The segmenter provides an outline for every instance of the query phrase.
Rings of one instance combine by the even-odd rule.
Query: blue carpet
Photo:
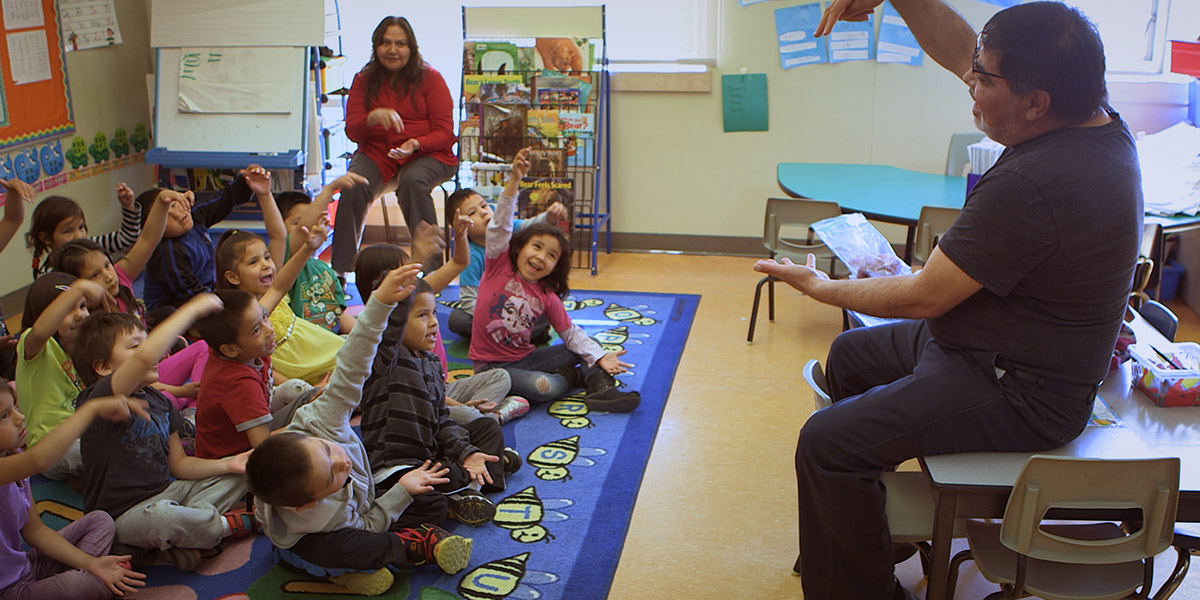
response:
[[[609,349],[624,348],[634,369],[618,378],[642,393],[642,405],[631,414],[590,413],[576,397],[534,407],[530,414],[504,426],[507,444],[518,449],[527,463],[508,480],[508,490],[492,496],[499,506],[496,521],[474,529],[449,520],[442,526],[475,540],[475,550],[468,568],[451,577],[430,566],[396,573],[396,584],[381,597],[413,600],[586,599],[606,597],[624,544],[634,503],[700,296],[646,293],[575,290],[567,304],[572,320]],[[166,565],[145,567],[149,586],[137,595],[141,599],[188,597],[207,599],[227,597],[260,600],[339,597],[336,587],[273,566],[269,542],[261,536],[226,544],[221,555],[204,562],[198,573],[181,573]],[[468,344],[447,331],[444,324],[458,289],[452,287],[441,295],[439,310],[452,375],[469,375]],[[35,496],[55,499],[45,506],[81,505],[79,497],[58,484],[34,483]],[[46,513],[43,517],[61,527],[63,518]]]

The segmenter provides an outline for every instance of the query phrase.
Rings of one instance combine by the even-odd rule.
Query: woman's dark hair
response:
[[[46,308],[78,278],[73,275],[63,272],[51,271],[34,280],[27,293],[22,316],[22,331],[31,328]]]
[[[404,17],[387,16],[378,24],[371,36],[371,58],[362,70],[367,85],[365,97],[368,110],[375,108],[373,102],[380,88],[385,84],[389,85],[401,96],[409,96],[416,109],[416,97],[410,93],[420,85],[424,75],[425,65],[420,53],[415,34],[408,20]],[[404,30],[410,51],[410,55],[406,63],[394,77],[378,60],[376,53],[383,40],[386,30],[392,26],[397,26]]]
[[[999,59],[999,70],[1013,94],[1024,95],[1038,89],[1047,92],[1051,99],[1050,112],[1075,125],[1085,120],[1107,105],[1105,74],[1106,67],[1103,45],[1095,26],[1077,10],[1058,2],[1033,2],[1014,6],[996,13],[980,32],[980,41],[983,47]]]
[[[85,238],[70,241],[54,251],[48,259],[53,270],[68,273],[78,278],[84,276],[82,272],[85,267],[85,262],[90,254],[98,252],[111,261],[104,249],[95,241]],[[124,302],[133,315],[139,319],[144,319],[143,311],[131,289],[120,283],[117,298]]]
[[[568,281],[570,269],[571,247],[570,242],[565,233],[555,226],[545,223],[533,223],[519,229],[512,237],[509,244],[508,255],[511,264],[515,271],[521,249],[536,235],[548,235],[554,237],[559,243],[561,250],[559,258],[553,270],[539,281],[545,288],[561,298],[565,298],[569,293]]]
[[[387,272],[409,263],[411,259],[405,250],[392,244],[375,244],[362,249],[358,254],[355,261],[355,285],[364,304],[369,300],[370,295],[379,285]]]
[[[42,240],[42,233],[51,238],[55,230],[62,221],[75,217],[83,218],[86,228],[86,218],[80,205],[72,199],[57,195],[47,197],[37,204],[32,214],[29,231],[26,235],[27,246],[32,249],[33,257],[33,272],[36,279],[41,258],[50,248],[49,244]]]
[[[226,272],[235,270],[237,264],[241,257],[246,245],[253,241],[263,242],[262,238],[255,234],[244,230],[231,229],[225,231],[218,240],[215,254],[216,278],[215,289],[237,289],[234,285],[227,280],[225,276]]]

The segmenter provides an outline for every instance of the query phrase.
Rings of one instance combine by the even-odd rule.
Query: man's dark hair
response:
[[[234,289],[230,290],[216,290],[212,292],[223,302],[223,310],[204,317],[196,322],[195,327],[201,337],[211,349],[220,352],[220,347],[225,344],[236,344],[243,318],[251,306],[258,304],[257,300],[251,293],[241,290]]]
[[[982,47],[999,59],[998,69],[1013,93],[1024,95],[1036,90],[1043,90],[1051,96],[1051,113],[1073,124],[1082,122],[1107,105],[1106,69],[1103,45],[1095,26],[1076,9],[1057,2],[1032,2],[1011,7],[995,14],[984,27],[980,36]]]
[[[74,343],[70,344],[69,354],[78,374],[87,387],[102,378],[95,370],[95,364],[109,361],[115,343],[119,335],[132,333],[145,330],[145,325],[135,316],[127,313],[112,312],[90,314],[81,324]]]
[[[269,505],[280,507],[299,507],[314,501],[313,490],[308,489],[312,464],[302,445],[307,436],[294,432],[284,432],[269,437],[250,453],[246,465],[246,476],[249,489],[256,498]]]
[[[302,204],[310,204],[314,201],[308,194],[302,191],[293,190],[289,190],[274,195],[275,201],[282,217],[286,220],[291,210],[296,206]]]

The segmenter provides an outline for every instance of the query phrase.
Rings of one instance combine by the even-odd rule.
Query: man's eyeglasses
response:
[[[1005,78],[1004,76],[996,74],[984,70],[978,65],[978,60],[981,44],[981,34],[977,39],[977,43],[972,58],[972,66],[971,71],[976,74],[983,75],[990,77],[1001,79]]]

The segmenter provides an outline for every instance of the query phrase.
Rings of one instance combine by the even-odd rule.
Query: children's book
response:
[[[485,161],[508,163],[524,145],[524,136],[526,127],[525,106],[508,106],[484,103],[480,128],[482,133],[481,156]]]
[[[594,125],[593,114],[589,112],[569,111],[559,111],[557,117],[559,134],[563,136],[588,137],[592,137],[594,133]]]
[[[476,161],[480,160],[480,116],[474,115],[462,120],[460,124],[459,141],[459,157],[460,161]]]
[[[526,176],[520,181],[517,200],[518,216],[522,218],[530,218],[543,212],[555,202],[560,202],[567,210],[567,219],[558,223],[559,228],[569,236],[573,220],[575,196],[575,182],[573,178],[567,177],[542,177]]]
[[[530,157],[531,166],[529,172],[530,177],[563,177],[565,173],[565,151],[561,148],[531,148]]]
[[[567,77],[544,71],[534,78],[535,99],[539,108],[550,108],[562,110],[574,110],[586,107],[593,85],[574,77]]]
[[[545,147],[556,146],[560,135],[559,111],[551,109],[533,109],[526,112],[528,135],[531,139],[531,145]]]
[[[471,74],[463,76],[463,85],[465,101],[469,103],[483,103],[513,105],[530,105],[530,90],[524,83],[522,76],[518,74]]]
[[[536,38],[535,43],[536,52],[534,59],[533,68],[576,77],[590,82],[593,59],[593,45],[589,39],[579,38],[561,37],[557,38]]]
[[[474,46],[474,73],[514,73],[521,70],[519,63],[519,53],[516,45],[510,42],[492,41],[475,41]]]

